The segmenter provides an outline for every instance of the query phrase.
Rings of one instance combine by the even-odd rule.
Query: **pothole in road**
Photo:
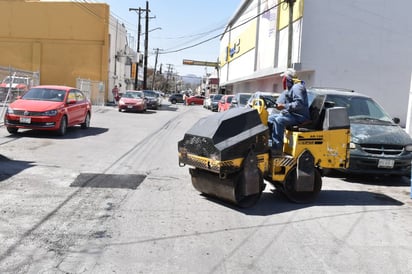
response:
[[[146,177],[146,175],[136,174],[105,174],[85,173],[81,173],[70,186],[73,187],[80,187],[103,188],[119,188],[136,189],[143,181]]]

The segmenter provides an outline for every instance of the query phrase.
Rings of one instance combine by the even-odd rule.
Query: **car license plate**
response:
[[[133,106],[132,105],[128,105],[127,108],[132,108]]]
[[[30,124],[31,122],[31,118],[29,117],[20,117],[20,123]]]
[[[395,161],[392,159],[379,159],[378,164],[378,168],[386,168],[390,169],[394,167],[394,165]]]

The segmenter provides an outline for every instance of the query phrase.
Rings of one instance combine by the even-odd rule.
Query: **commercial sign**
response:
[[[287,3],[283,2],[278,9],[279,13],[279,22],[278,26],[279,30],[283,29],[289,25],[289,8]],[[304,0],[296,0],[293,6],[293,21],[297,20],[303,16],[304,4]]]
[[[222,54],[221,53],[220,64],[222,67],[226,63],[237,58],[255,48],[256,44],[256,35],[257,27],[256,20],[254,20],[248,24],[244,31],[233,40],[229,44],[226,48],[226,52]]]

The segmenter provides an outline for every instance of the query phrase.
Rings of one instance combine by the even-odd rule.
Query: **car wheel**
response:
[[[176,104],[177,102],[177,101],[173,99],[171,102],[172,104]]]
[[[81,124],[81,128],[84,129],[86,129],[90,127],[90,114],[91,113],[87,112],[84,122]],[[120,109],[119,110],[120,112]]]
[[[18,128],[11,127],[7,127],[7,131],[11,134],[16,134],[18,132]]]
[[[60,122],[60,126],[57,132],[58,135],[60,136],[64,136],[66,134],[67,128],[67,120],[66,116],[63,116]]]

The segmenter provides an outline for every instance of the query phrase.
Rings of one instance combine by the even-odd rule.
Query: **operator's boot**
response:
[[[283,155],[283,151],[280,149],[276,149],[278,148],[271,147],[270,150],[270,155],[271,157],[275,157],[282,156]]]
[[[272,140],[270,140],[269,143],[270,155],[271,157],[282,156],[283,154],[283,149],[277,148],[280,146],[276,146],[274,141]],[[283,148],[283,145],[282,146]]]

